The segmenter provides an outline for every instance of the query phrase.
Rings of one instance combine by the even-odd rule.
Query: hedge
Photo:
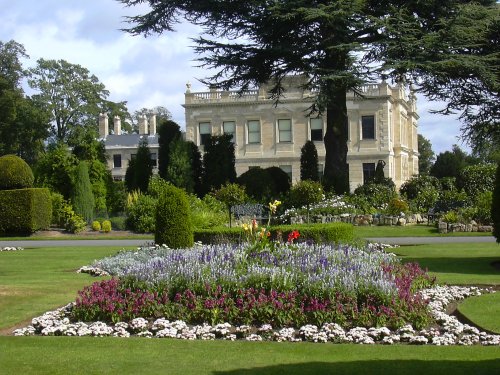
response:
[[[354,240],[354,229],[353,225],[345,223],[332,223],[328,224],[306,224],[286,225],[274,226],[270,228],[271,236],[275,240],[280,232],[282,241],[286,241],[289,233],[295,230],[299,231],[300,235],[298,242],[311,241],[315,243],[341,243],[350,242]],[[245,238],[242,228],[213,228],[215,229],[195,230],[194,234],[195,240],[206,244],[211,243],[235,243],[243,241]]]
[[[52,212],[51,200],[49,190],[45,188],[30,188],[26,189],[5,190],[0,191],[0,234],[21,234],[25,235],[30,234],[38,230],[49,228],[51,222]]]

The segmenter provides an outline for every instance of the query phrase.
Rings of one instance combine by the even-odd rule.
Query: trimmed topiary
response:
[[[194,243],[193,230],[190,214],[190,208],[188,200],[184,191],[173,186],[168,185],[164,187],[162,194],[160,196],[156,209],[156,219],[155,240],[156,244],[165,245],[171,248],[187,248],[192,247]]]
[[[100,231],[101,229],[101,225],[99,221],[93,221],[91,226],[93,231]]]
[[[112,230],[112,226],[110,221],[108,220],[104,220],[102,223],[102,231],[106,233],[110,232]]]
[[[30,188],[33,187],[34,179],[33,173],[29,165],[21,158],[15,155],[5,155],[0,157],[0,190],[6,190]]]

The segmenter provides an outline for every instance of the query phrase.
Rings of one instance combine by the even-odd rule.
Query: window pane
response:
[[[291,142],[292,140],[291,125],[291,120],[287,119],[280,119],[282,120],[278,120],[279,140],[279,142]]]
[[[310,121],[311,129],[318,129],[322,130],[323,125],[322,120],[321,118],[311,118]]]
[[[260,129],[260,121],[256,120],[250,120],[252,121],[248,121],[247,125],[248,129],[248,143],[259,143],[261,142]]]
[[[290,165],[282,165],[278,166],[288,175],[290,182],[292,179],[292,166]]]
[[[235,131],[235,122],[231,121],[229,122],[224,122],[223,125],[223,129],[224,133],[234,133]]]
[[[374,116],[362,116],[362,139],[375,139],[375,125]]]
[[[211,124],[209,123],[201,123],[199,124],[200,134],[210,134],[211,132]]]
[[[375,171],[375,163],[363,163],[363,182],[366,183],[373,177],[374,177]]]
[[[121,154],[117,154],[113,155],[113,164],[114,168],[120,168],[122,167],[121,158]]]

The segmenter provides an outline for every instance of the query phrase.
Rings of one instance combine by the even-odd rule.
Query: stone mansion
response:
[[[307,140],[313,141],[318,151],[320,175],[324,164],[325,149],[323,139],[326,124],[325,118],[307,117],[308,109],[314,101],[315,93],[298,88],[300,77],[289,77],[285,83],[286,91],[277,106],[268,94],[269,86],[265,85],[241,94],[237,92],[210,90],[206,92],[192,92],[189,83],[185,94],[186,140],[193,141],[203,152],[203,145],[208,136],[228,133],[232,135],[235,146],[235,165],[238,176],[253,167],[263,167],[277,166],[287,172],[293,182],[300,180],[300,161],[301,149]],[[418,174],[417,120],[416,99],[413,90],[408,92],[403,84],[390,85],[384,82],[360,87],[362,96],[349,92],[347,96],[348,124],[348,144],[349,184],[352,191],[373,175],[377,162],[382,159],[385,163],[384,174],[393,179],[397,187],[414,175]],[[123,178],[128,162],[135,152],[140,137],[147,137],[152,156],[156,160],[158,144],[155,117],[139,120],[139,134],[120,135],[119,119],[115,119],[115,135],[108,135],[107,118],[101,115],[100,124],[100,137],[104,138],[110,166],[115,179]]]

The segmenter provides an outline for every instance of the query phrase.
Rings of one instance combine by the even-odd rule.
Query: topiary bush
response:
[[[193,230],[190,214],[190,209],[188,200],[184,191],[173,186],[165,186],[157,204],[156,211],[156,219],[155,242],[158,244],[164,244],[171,248],[187,248],[192,247],[194,243]]]
[[[112,228],[111,221],[107,220],[104,220],[102,223],[101,227],[103,232],[108,233],[112,230]]]
[[[0,191],[0,233],[5,234],[14,234],[27,235],[39,230],[49,228],[52,216],[52,208],[49,190],[44,188],[31,188],[25,189],[6,190]]]
[[[5,155],[0,157],[0,190],[6,190],[30,188],[33,187],[34,177],[33,173],[29,165],[21,158],[15,155]]]
[[[93,231],[100,231],[101,229],[101,225],[99,221],[93,221],[91,227]]]

